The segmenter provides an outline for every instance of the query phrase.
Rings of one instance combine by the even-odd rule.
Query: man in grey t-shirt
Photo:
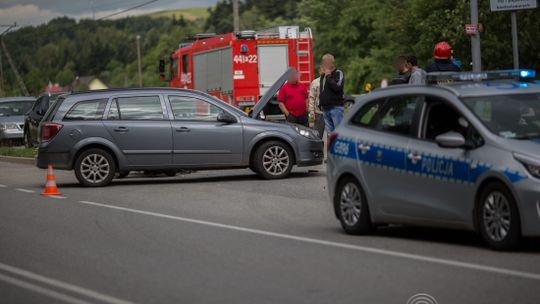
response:
[[[426,82],[426,72],[422,69],[418,67],[417,60],[416,56],[412,55],[408,55],[410,56],[407,56],[407,63],[411,71],[411,75],[409,79],[409,84],[425,84]]]

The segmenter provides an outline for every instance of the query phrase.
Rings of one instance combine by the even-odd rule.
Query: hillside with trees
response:
[[[417,54],[421,66],[426,66],[431,59],[433,43],[447,39],[454,47],[454,56],[462,61],[464,70],[470,70],[470,40],[464,30],[464,25],[469,22],[469,0],[463,0],[355,0],[246,0],[240,2],[241,25],[242,29],[259,29],[286,24],[297,24],[303,27],[311,27],[314,34],[315,55],[319,57],[326,52],[333,53],[347,76],[346,89],[348,93],[358,93],[365,82],[377,83],[391,75],[393,58],[400,54]],[[178,43],[193,33],[206,32],[226,33],[232,30],[232,5],[230,0],[222,0],[209,10],[207,20],[183,18],[175,14],[158,18],[146,16],[101,21],[87,20],[77,21],[67,18],[56,18],[46,25],[22,28],[6,35],[4,39],[28,87],[33,94],[38,94],[49,81],[67,85],[77,76],[94,75],[114,87],[137,86],[136,35],[141,35],[143,82],[145,86],[158,86],[166,84],[158,80],[157,65],[159,57],[177,47]],[[512,59],[510,24],[510,14],[506,12],[490,13],[488,0],[479,0],[480,18],[484,28],[482,35],[482,56],[484,69],[512,68]],[[540,9],[518,12],[521,66],[540,70]],[[20,94],[8,65],[4,63],[5,86],[8,94]]]

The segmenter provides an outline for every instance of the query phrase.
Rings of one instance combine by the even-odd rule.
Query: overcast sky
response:
[[[44,0],[0,0],[0,24],[9,24],[15,22],[21,26],[41,24],[48,21],[53,18],[64,15],[78,19],[83,18],[91,18],[93,9],[96,17],[105,16],[109,14],[147,2],[148,0]],[[167,9],[198,7],[207,7],[215,4],[218,0],[159,0],[148,5],[117,16],[122,17]]]

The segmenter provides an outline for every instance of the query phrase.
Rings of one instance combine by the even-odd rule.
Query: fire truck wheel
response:
[[[286,177],[289,175],[293,165],[293,154],[290,148],[285,144],[279,141],[268,141],[259,146],[255,152],[254,163],[254,171],[262,177],[266,179],[278,179]]]

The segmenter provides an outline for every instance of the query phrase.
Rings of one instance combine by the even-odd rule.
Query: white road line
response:
[[[14,274],[26,278],[40,282],[61,289],[75,293],[97,300],[111,304],[134,304],[131,302],[127,301],[110,296],[74,285],[50,278],[25,270],[1,263],[0,264],[0,270]]]
[[[0,188],[6,188],[7,186],[8,185],[0,184]]]
[[[15,190],[26,193],[33,193],[36,191],[27,189],[20,188],[16,188]]]
[[[533,280],[540,280],[540,274],[490,266],[439,258],[401,252],[374,248],[312,238],[285,234],[225,224],[176,216],[153,212],[110,205],[87,201],[78,201],[83,204],[112,209],[133,213],[180,221],[232,230],[290,240],[332,247],[384,255],[437,264],[475,270]]]
[[[60,293],[53,290],[49,289],[33,284],[14,278],[0,274],[0,280],[12,285],[32,291],[60,301],[68,303],[79,304],[91,304],[91,302],[84,301],[65,294]]]
[[[66,199],[67,197],[59,195],[49,195],[48,197],[59,199]]]

